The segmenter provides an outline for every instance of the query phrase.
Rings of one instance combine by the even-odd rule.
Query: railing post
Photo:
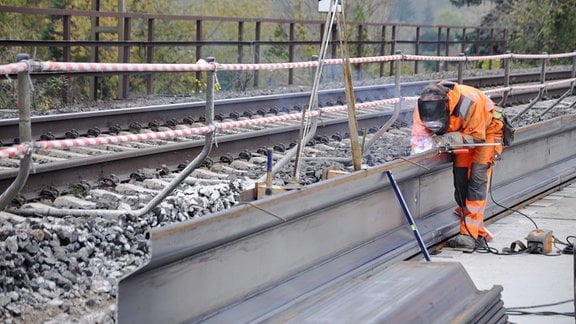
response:
[[[494,44],[494,28],[491,28],[490,30],[490,34],[489,51],[489,55],[493,55],[494,53],[494,48],[493,50]],[[492,60],[489,60],[489,70],[492,70]]]
[[[243,37],[244,33],[244,22],[239,20],[238,25],[238,36],[237,59],[237,63],[242,65],[243,61],[243,47],[242,43],[244,39]],[[246,85],[245,84],[243,79],[244,73],[243,71],[237,71],[236,74],[236,83],[237,81],[236,89],[240,90],[244,90]]]
[[[30,145],[32,141],[31,120],[31,112],[30,112],[32,92],[31,85],[31,80],[29,74],[35,66],[34,62],[30,61],[28,54],[17,54],[16,62],[24,61],[28,61],[28,70],[24,71],[18,72],[17,83],[17,103],[19,111],[19,143]],[[20,191],[25,184],[32,166],[32,153],[30,149],[20,161],[20,166],[18,174],[14,181],[0,196],[0,210],[3,210]]]
[[[154,42],[154,34],[155,18],[149,18],[147,22],[147,42]],[[153,63],[154,59],[154,45],[147,45],[146,50],[146,61],[148,64]],[[146,80],[147,94],[149,95],[153,94],[153,74],[149,72],[146,76]]]
[[[508,42],[508,29],[504,29],[503,42],[502,40],[503,45],[503,49],[506,50],[507,50]]]
[[[575,78],[576,76],[576,56],[573,56],[572,68],[571,77],[571,78]]]
[[[466,62],[467,61],[459,61],[458,63],[457,82],[460,84],[464,83],[463,82],[463,72]],[[464,53],[460,53],[459,56],[462,57],[466,55]]]
[[[63,15],[63,38],[66,42],[71,40],[71,15]],[[66,104],[70,103],[70,95],[71,97],[70,88],[69,77],[65,76],[61,76],[64,81],[64,85],[63,102]],[[63,55],[62,60],[65,62],[71,62],[71,46],[65,45],[63,48]]]
[[[340,31],[337,24],[332,25],[332,29],[331,44],[332,42],[331,57],[329,58],[337,58],[338,56],[338,43],[339,45],[341,39],[340,36]],[[336,77],[336,73],[335,70],[336,66],[332,65],[329,66],[330,81],[334,81]]]
[[[504,86],[505,88],[509,88],[510,84],[510,63],[511,57],[508,57],[504,59]],[[506,90],[503,95],[500,105],[505,106],[507,101],[508,96],[510,91]],[[506,50],[506,54],[510,54],[511,52]]]
[[[480,46],[481,42],[480,41],[480,37],[481,29],[479,28],[475,28],[476,32],[476,41],[475,46],[476,52],[475,50],[475,55],[480,55],[480,50],[481,52]]]
[[[197,20],[196,21],[196,41],[199,43],[196,46],[195,55],[196,53],[196,62],[197,62],[203,57],[202,54],[202,47],[201,43],[203,40],[203,21],[199,19]],[[202,76],[200,71],[196,72],[196,80],[201,80]],[[197,82],[195,82],[196,86],[196,93],[198,93],[200,89]]]
[[[416,31],[415,48],[414,54],[417,55],[419,55],[420,51],[420,26],[416,26]],[[417,74],[418,72],[419,61],[418,60],[414,60],[414,74]]]
[[[400,98],[400,102],[395,105],[401,105],[402,98],[401,91],[401,64],[402,60],[396,65],[395,82],[395,97]],[[395,54],[398,55],[402,55],[402,51],[396,51]]]
[[[260,21],[256,21],[255,25],[254,56],[254,64],[259,64],[260,62],[260,49],[261,27],[261,23]],[[259,70],[255,70],[254,73],[254,80],[253,84],[255,88],[257,88],[259,84]],[[293,62],[293,58],[291,58],[289,62]]]
[[[290,22],[289,27],[289,37],[290,43],[288,46],[288,54],[289,62],[293,62],[294,58],[294,51],[295,31],[295,24]],[[293,69],[289,69],[288,72],[288,84],[291,85],[294,83],[293,76],[294,78],[294,73]]]
[[[214,120],[214,95],[215,75],[215,71],[206,71],[206,106],[205,119],[207,123],[212,123]],[[207,57],[206,61],[209,63],[215,63],[215,57]]]
[[[364,28],[362,24],[358,25],[358,31],[357,35],[358,39],[357,52],[356,57],[362,57],[363,55],[363,41],[362,43],[363,38]],[[356,78],[358,79],[362,79],[362,64],[356,64],[355,66],[356,74]]]
[[[447,27],[445,42],[445,55],[446,57],[450,56],[450,27]],[[448,63],[447,60],[444,64],[444,71],[448,71]]]
[[[310,71],[310,76],[313,80],[314,78],[316,68],[315,70],[315,68],[311,68]],[[311,57],[311,61],[315,61],[315,62],[319,61],[319,56],[317,55],[312,55]]]
[[[380,56],[384,56],[385,55],[386,39],[386,27],[384,24],[381,28],[381,39],[380,52]],[[385,63],[383,62],[381,62],[379,68],[379,76],[382,77],[384,76],[384,69]]]
[[[466,33],[466,27],[462,28],[462,35],[461,44],[461,48],[460,52],[465,53],[466,53],[466,40],[467,42]]]
[[[441,54],[442,36],[442,27],[438,27],[437,35],[436,48],[436,56],[440,56]],[[437,61],[436,64],[436,72],[439,72],[440,70],[440,65],[444,62]]]
[[[119,75],[119,98],[123,99],[127,99],[129,96],[129,82],[130,74],[124,75]],[[131,17],[122,17],[122,31],[120,39],[124,42],[130,41],[131,37]],[[130,63],[130,45],[123,45],[121,48],[121,54],[120,63]]]
[[[394,54],[396,51],[395,46],[396,48],[396,25],[394,25],[392,26],[391,43],[391,54]],[[391,61],[390,68],[390,75],[393,75],[394,73],[394,61]]]
[[[401,75],[403,60],[405,59],[402,59],[397,62],[395,69],[394,77],[395,79],[395,86],[396,96],[400,98],[402,101],[401,90],[401,83],[400,85],[401,79]],[[402,50],[398,50],[393,54],[398,55],[402,55]]]
[[[545,83],[546,79],[546,70],[547,66],[548,58],[542,58],[541,61],[541,68],[540,83],[543,84]],[[546,52],[541,53],[544,55],[548,55],[548,53]],[[543,91],[543,89],[540,90]]]

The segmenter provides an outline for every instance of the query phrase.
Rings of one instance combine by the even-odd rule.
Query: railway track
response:
[[[414,242],[407,236],[400,210],[395,208],[389,185],[381,179],[383,170],[393,169],[410,201],[427,243],[432,245],[455,233],[456,225],[451,215],[450,194],[430,197],[428,184],[448,186],[451,177],[446,166],[446,156],[408,156],[397,147],[408,147],[411,108],[407,107],[402,112],[391,129],[369,153],[365,170],[313,184],[323,177],[322,170],[332,168],[349,169],[347,129],[345,113],[330,112],[322,116],[323,123],[312,145],[305,147],[305,158],[310,166],[304,170],[304,182],[312,184],[261,200],[241,199],[230,192],[251,192],[255,183],[266,170],[264,148],[274,147],[274,161],[282,159],[298,134],[299,122],[279,121],[272,127],[262,126],[244,133],[218,133],[216,147],[202,165],[182,183],[183,187],[141,220],[119,217],[120,222],[137,222],[136,231],[120,241],[143,240],[142,234],[151,235],[151,261],[120,282],[117,318],[123,322],[156,321],[167,316],[172,320],[203,320],[216,322],[222,318],[246,320],[255,316],[270,317],[279,304],[267,302],[269,296],[313,280],[309,291],[296,290],[288,298],[310,293],[339,276],[354,275],[359,261],[370,267],[413,256],[418,253]],[[68,220],[65,209],[121,210],[138,208],[158,194],[203,148],[202,136],[82,148],[74,150],[49,150],[37,153],[37,166],[25,189],[28,196],[14,202],[9,211],[26,216],[49,215],[46,209],[63,208],[59,216]],[[574,107],[574,97],[567,97],[539,123],[523,126],[519,131],[516,144],[507,150],[495,173],[495,191],[508,206],[519,203],[572,178],[572,152],[567,149],[573,136],[574,117],[563,111]],[[359,123],[369,141],[375,130],[393,116],[393,105],[380,105],[359,111]],[[173,286],[204,292],[194,297],[195,307],[176,308],[187,293]],[[148,127],[131,127],[143,133],[156,129],[160,131],[178,126],[193,127],[193,122],[174,125],[139,123]],[[278,104],[271,105],[276,109],[255,114],[261,117],[283,116],[299,110],[278,109]],[[124,244],[118,251],[140,255],[143,248],[140,244]],[[552,105],[551,100],[533,108],[532,122]],[[15,175],[15,166],[9,166],[0,172],[9,184]],[[403,86],[404,96],[414,95],[424,83]],[[222,123],[233,122],[250,116],[229,115],[218,120]],[[289,172],[276,174],[275,181],[289,184]],[[237,248],[247,252],[247,259],[225,258],[238,252]],[[532,166],[514,166],[517,160],[535,161]],[[177,279],[162,271],[177,270],[183,276]],[[146,259],[142,258],[126,267],[127,273]],[[386,98],[373,96],[360,97],[359,102]],[[254,304],[263,305],[259,314],[249,311]],[[515,113],[523,110],[525,105],[506,107]],[[262,252],[269,256],[273,265],[259,259]],[[165,279],[163,286],[152,283],[158,275]],[[325,235],[328,239],[317,247],[313,242]],[[223,275],[225,285],[210,286]],[[127,130],[112,133],[102,132],[97,136],[114,136]],[[333,219],[339,220],[326,227],[326,233],[317,232]],[[282,255],[273,256],[279,245],[283,246]],[[338,103],[338,99],[329,99],[322,106]],[[498,207],[491,206],[487,214],[499,212]],[[205,278],[193,271],[214,274]],[[244,243],[258,248],[244,250]],[[171,280],[186,278],[187,284]],[[381,210],[387,210],[385,218],[379,216]],[[314,247],[302,255],[309,243]],[[190,269],[181,269],[177,265],[190,265]],[[359,215],[358,219],[350,219],[349,215]],[[259,250],[269,244],[271,250]],[[31,205],[27,199],[39,200]],[[377,86],[372,91],[383,92]],[[263,267],[254,269],[250,264]]]
[[[70,187],[96,186],[103,181],[108,182],[113,178],[123,182],[140,169],[161,169],[174,172],[198,155],[204,144],[202,135],[113,145],[38,150],[33,156],[36,170],[29,177],[21,199],[30,200],[45,196],[55,196],[68,192]],[[178,104],[32,117],[32,137],[36,140],[76,139],[138,134],[202,127],[205,102],[194,102],[183,104]],[[252,154],[265,147],[276,146],[280,151],[293,145],[299,131],[299,120],[295,119],[235,129],[221,129],[217,135],[217,144],[211,152],[211,160],[236,159],[242,154]],[[310,97],[309,93],[292,94],[221,100],[215,103],[215,120],[220,123],[227,123],[288,115],[298,116]],[[357,110],[359,127],[364,132],[373,133],[393,115],[393,104],[384,105]],[[335,136],[347,137],[347,114],[343,111],[323,114],[322,123],[317,132],[319,142]],[[356,98],[359,103],[388,99],[394,97],[394,85],[356,87]],[[18,172],[19,159],[2,159],[0,163],[0,189],[5,190],[14,180]],[[0,120],[0,140],[5,144],[18,142],[18,118]],[[319,93],[319,107],[327,107],[344,104],[343,89],[323,91]],[[501,76],[466,78],[466,83],[477,86],[501,86]],[[537,89],[516,92],[507,99],[509,104],[526,102],[537,95]],[[403,97],[414,96],[428,81],[403,84],[401,90]],[[515,82],[536,82],[541,75],[526,73],[513,76]],[[548,98],[558,97],[568,89],[569,84],[547,90]],[[547,73],[547,80],[567,78],[571,71]],[[410,122],[405,109],[398,118],[400,126]],[[502,98],[497,92],[493,97],[496,102]],[[405,107],[413,104],[405,103]]]
[[[121,109],[38,116],[32,117],[32,137],[36,140],[47,140],[71,138],[82,136],[98,136],[102,134],[116,134],[123,131],[138,131],[142,129],[156,129],[160,127],[174,128],[178,125],[191,125],[196,122],[203,122],[205,101]],[[218,100],[215,105],[216,114],[215,119],[219,121],[262,116],[273,114],[298,112],[309,103],[310,92],[284,94],[255,97]],[[355,88],[355,96],[358,102],[366,102],[394,97],[394,83],[375,86],[361,86]],[[0,143],[6,146],[19,142],[18,118],[5,118],[0,121]],[[319,91],[319,107],[345,104],[344,88]],[[498,87],[504,85],[502,76],[465,77],[465,83],[478,88]],[[541,73],[522,73],[509,77],[514,84],[538,83],[541,77]],[[401,96],[415,96],[428,81],[402,83]],[[546,81],[569,79],[572,71],[556,71],[547,73]],[[533,90],[526,93],[518,92],[511,103],[524,103],[535,97]],[[495,103],[501,99],[501,94],[493,94]],[[558,91],[552,91],[549,96],[557,95]]]

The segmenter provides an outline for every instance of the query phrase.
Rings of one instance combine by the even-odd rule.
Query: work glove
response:
[[[435,142],[437,147],[443,147],[450,146],[452,147],[464,144],[464,141],[462,136],[460,132],[451,132],[443,135],[437,135],[433,137],[434,142]]]
[[[411,155],[420,153],[425,152],[429,150],[436,149],[436,146],[431,136],[427,136],[423,137],[419,137],[411,140]]]

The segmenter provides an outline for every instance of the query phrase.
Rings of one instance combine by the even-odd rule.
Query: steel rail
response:
[[[401,208],[386,177],[386,170],[393,170],[426,244],[432,246],[457,233],[459,222],[453,214],[452,172],[448,154],[425,153],[328,180],[300,189],[269,197],[202,218],[153,230],[151,234],[151,261],[119,282],[118,319],[120,323],[197,322],[246,322],[274,319],[274,315],[324,290],[352,279],[368,270],[389,265],[418,254],[418,247],[405,223]],[[522,128],[517,131],[514,145],[506,148],[494,171],[492,191],[499,204],[489,202],[486,211],[487,219],[502,212],[500,205],[514,206],[576,178],[576,116],[562,116]],[[427,169],[414,165],[423,164]]]
[[[33,199],[45,188],[50,187],[65,193],[71,184],[83,182],[93,183],[112,174],[125,178],[137,169],[160,167],[159,161],[171,161],[164,164],[173,170],[180,164],[190,160],[201,151],[201,141],[190,141],[121,152],[113,152],[83,157],[72,157],[63,161],[36,164],[22,192],[22,198]],[[41,127],[54,127],[61,130],[61,134],[71,124],[75,126],[89,125],[93,127],[101,120],[108,120],[109,124],[114,122],[109,118],[118,118],[126,123],[133,123],[136,119],[135,115],[150,119],[189,116],[189,111],[184,104],[176,105],[132,108],[113,111],[96,112],[37,117],[36,130]],[[255,149],[262,146],[263,141],[278,143],[292,143],[297,136],[293,128],[287,127],[282,130],[257,131],[252,134],[225,136],[218,136],[219,146],[213,150],[213,156],[217,154],[221,156],[233,152],[239,152],[251,147]],[[232,111],[242,109],[271,107],[269,113],[283,113],[291,108],[278,108],[281,100],[296,107],[301,94],[283,95],[220,101],[220,107]],[[358,96],[359,102],[370,99],[374,100],[374,92],[385,98],[393,97],[391,85],[363,87],[359,91],[363,96]],[[364,129],[378,128],[390,117],[388,112],[374,115],[374,114],[359,116],[359,126]],[[336,132],[347,133],[346,124],[338,124],[344,121],[330,120],[324,118],[318,131],[319,135],[326,134],[330,136]],[[0,170],[0,188],[7,188],[17,175],[17,168]],[[330,106],[340,102],[338,90],[322,91],[325,105]],[[407,83],[401,88],[404,95],[415,95],[426,82]],[[509,94],[511,101],[522,100],[522,96],[532,97],[534,94],[528,90],[523,94],[516,92]],[[0,124],[0,134],[14,126],[10,120],[2,120]],[[195,108],[202,109],[206,103],[199,103]],[[558,90],[558,94],[567,92],[563,88]],[[552,88],[547,93],[554,97]],[[528,79],[534,75],[526,75]],[[236,142],[242,138],[242,143]],[[482,77],[475,80],[484,80]]]
[[[93,184],[99,180],[113,174],[122,179],[128,179],[129,175],[139,169],[151,168],[155,169],[163,165],[171,169],[176,169],[178,165],[191,160],[200,153],[204,145],[204,140],[188,140],[155,146],[97,155],[71,159],[37,165],[22,190],[22,197],[29,199],[34,199],[42,189],[48,185],[62,192],[66,191],[69,185],[84,181]],[[240,133],[231,135],[218,135],[217,140],[218,145],[211,150],[211,157],[219,157],[225,155],[282,143],[287,144],[292,143],[298,136],[298,126],[295,124],[291,126],[286,126]],[[348,130],[345,118],[329,119],[325,118],[315,134],[319,136],[330,136],[336,133],[344,133]],[[391,117],[391,112],[385,112],[379,113],[370,113],[359,116],[358,120],[359,126],[365,129],[378,126]],[[8,187],[18,173],[18,168],[6,170],[0,170],[0,189]],[[410,110],[404,110],[403,115],[409,114]]]

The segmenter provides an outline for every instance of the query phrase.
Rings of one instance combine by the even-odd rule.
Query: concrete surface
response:
[[[532,254],[501,255],[480,252],[468,253],[445,248],[437,255],[432,256],[432,261],[453,261],[462,263],[478,289],[483,290],[488,289],[495,285],[503,286],[502,298],[506,308],[561,303],[557,305],[522,310],[528,312],[574,312],[575,281],[574,254],[560,254],[565,245],[555,244],[550,255]],[[568,236],[576,236],[576,183],[531,204],[519,211],[533,219],[539,229],[551,230],[556,239],[566,243]],[[517,213],[514,213],[486,226],[495,236],[494,240],[488,244],[500,252],[514,241],[519,240],[526,244],[526,236],[536,227],[529,219]],[[509,315],[510,323],[531,324],[535,323],[576,324],[576,318],[556,315]],[[576,238],[572,237],[570,241],[575,242]]]

